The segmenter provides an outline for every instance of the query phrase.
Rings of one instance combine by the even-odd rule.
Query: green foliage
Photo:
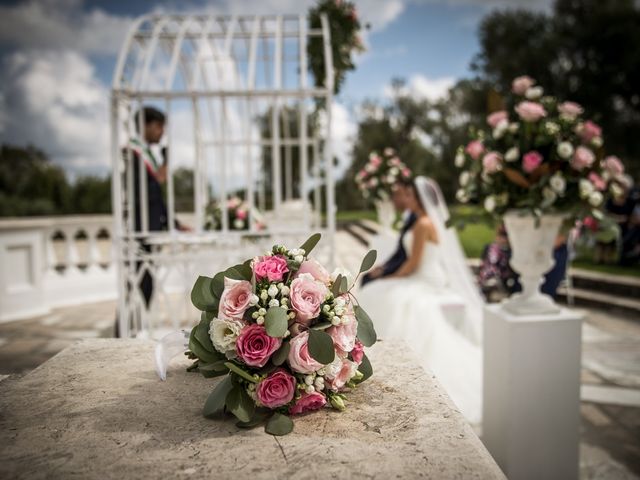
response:
[[[309,353],[315,360],[324,365],[331,363],[335,357],[335,353],[332,337],[322,330],[308,329],[309,336],[308,345]]]
[[[312,235],[299,247],[305,251],[305,255],[308,256],[312,250],[313,250],[320,240],[321,239],[321,235],[320,233],[316,233]]]
[[[249,422],[253,417],[255,410],[255,403],[248,394],[243,386],[236,383],[227,395],[225,403],[226,409],[234,415],[240,422]]]
[[[218,383],[207,399],[204,406],[203,413],[204,417],[211,417],[223,413],[225,406],[227,396],[234,387],[231,381],[231,377],[227,376]]]
[[[362,363],[361,364],[358,368],[358,369],[363,375],[363,376],[359,381],[359,383],[366,381],[367,379],[371,377],[373,373],[373,369],[369,360],[367,356],[363,355]]]
[[[377,251],[375,250],[370,250],[365,256],[362,261],[359,271],[359,273],[362,273],[367,271],[371,268],[372,268],[376,261],[377,255]]]
[[[276,436],[281,436],[286,435],[292,431],[294,427],[294,424],[290,417],[279,413],[275,413],[268,421],[265,427],[265,431],[270,434]]]
[[[264,324],[267,334],[272,337],[280,338],[284,336],[287,330],[288,320],[287,310],[281,307],[270,307],[267,311]]]
[[[369,347],[373,345],[377,340],[377,335],[371,319],[363,308],[358,305],[354,309],[356,317],[358,321],[357,336],[364,346]]]

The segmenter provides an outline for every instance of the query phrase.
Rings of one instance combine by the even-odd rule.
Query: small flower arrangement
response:
[[[210,277],[198,277],[191,293],[192,303],[202,312],[199,324],[193,328],[190,335],[188,357],[196,361],[187,370],[198,371],[206,377],[224,376],[205,401],[204,417],[215,417],[228,412],[236,416],[238,427],[249,428],[265,423],[266,432],[275,435],[283,435],[292,431],[293,423],[290,416],[313,411],[328,406],[341,411],[345,409],[346,394],[372,375],[372,368],[363,348],[375,344],[376,334],[371,319],[357,303],[351,291],[355,281],[349,281],[349,273],[337,271],[331,274],[309,254],[321,238],[316,233],[299,248],[291,249],[276,245],[268,252]],[[360,274],[372,267],[376,258],[376,251],[370,251],[361,262]]]
[[[228,226],[229,230],[235,230],[240,231],[249,230],[249,207],[246,202],[237,196],[233,196],[227,200],[227,210]],[[222,209],[216,202],[212,202],[207,208],[205,230],[222,230],[223,226],[222,217],[223,213]],[[266,229],[258,211],[254,207],[252,217],[256,228],[258,231]]]
[[[404,164],[396,154],[395,150],[391,148],[384,148],[382,155],[375,152],[370,153],[368,162],[365,165],[355,176],[355,182],[358,188],[365,199],[380,200],[385,200],[389,198],[392,191],[393,187],[400,178],[410,178],[412,174],[411,170]]]
[[[582,117],[583,108],[575,102],[561,102],[553,96],[544,96],[544,90],[529,76],[515,78],[512,84],[513,97],[509,101],[511,108],[491,113],[487,118],[488,133],[483,130],[472,132],[472,140],[465,146],[459,147],[454,164],[461,170],[456,198],[463,203],[479,199],[487,212],[501,215],[509,209],[527,209],[538,215],[545,213],[568,213],[578,218],[590,214],[602,219],[601,209],[607,195],[621,195],[624,170],[622,162],[616,156],[604,156],[602,131],[598,125]]]

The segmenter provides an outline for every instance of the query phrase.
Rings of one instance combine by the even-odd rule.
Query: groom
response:
[[[407,259],[407,254],[403,245],[403,240],[404,236],[412,227],[416,220],[415,214],[406,211],[407,205],[407,199],[411,192],[411,180],[402,180],[395,184],[391,198],[397,212],[404,212],[404,223],[400,235],[396,250],[393,254],[384,264],[373,269],[363,276],[362,281],[362,286],[374,280],[388,276],[396,272]]]

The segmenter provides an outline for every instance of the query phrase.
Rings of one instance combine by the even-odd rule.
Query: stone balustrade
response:
[[[0,322],[46,314],[54,307],[116,298],[116,281],[111,239],[112,215],[78,215],[71,216],[0,219],[0,264],[2,268],[0,276]]]

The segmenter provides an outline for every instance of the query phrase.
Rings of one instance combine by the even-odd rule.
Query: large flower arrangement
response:
[[[227,210],[228,228],[231,230],[236,230],[240,231],[249,230],[249,205],[239,197],[233,196],[227,200]],[[223,210],[217,202],[213,202],[206,208],[206,217],[205,230],[222,230],[223,226],[222,218],[223,214]],[[265,225],[259,212],[254,207],[252,217],[257,230],[263,230]]]
[[[355,182],[359,190],[365,199],[378,200],[385,200],[389,198],[393,187],[400,178],[410,178],[412,174],[411,170],[403,163],[392,148],[386,148],[381,155],[376,152],[370,153],[368,162],[365,165],[355,176]]]
[[[263,256],[259,256],[217,274],[212,278],[200,276],[191,291],[192,302],[202,312],[200,323],[191,330],[188,356],[196,361],[188,370],[199,370],[205,377],[226,376],[217,385],[206,401],[203,414],[208,418],[228,412],[236,416],[238,427],[252,427],[266,422],[265,431],[275,435],[285,435],[294,428],[290,416],[316,410],[328,405],[338,410],[345,409],[345,393],[371,376],[372,368],[363,348],[376,342],[376,335],[372,322],[364,310],[356,303],[351,291],[352,285],[346,272],[330,275],[320,263],[308,256],[321,237],[316,233],[299,248],[289,249],[283,246],[275,246]],[[375,263],[376,251],[370,251],[363,260],[359,273],[369,269]]]
[[[361,25],[357,14],[355,5],[351,2],[340,0],[320,0],[309,12],[309,28],[317,30],[322,29],[321,15],[326,13],[329,23],[334,75],[334,93],[338,94],[345,78],[346,72],[355,68],[353,57],[353,52],[361,52],[365,50],[360,35]],[[325,87],[326,70],[323,37],[313,36],[309,39],[307,50],[309,70],[312,72],[316,87]]]
[[[463,203],[475,200],[483,202],[485,210],[491,213],[502,214],[510,209],[527,209],[536,214],[560,212],[581,218],[590,213],[601,219],[601,208],[608,194],[621,195],[624,168],[620,160],[613,156],[604,156],[602,131],[598,125],[582,116],[583,108],[576,103],[568,101],[561,102],[553,96],[545,96],[542,88],[529,76],[515,78],[512,84],[512,98],[508,99],[509,109],[491,113],[487,118],[489,133],[482,130],[472,132],[472,140],[464,147],[460,146],[455,159],[456,166],[461,169],[457,199]]]

